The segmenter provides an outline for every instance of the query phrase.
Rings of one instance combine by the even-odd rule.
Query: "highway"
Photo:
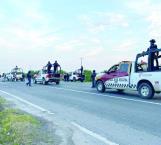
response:
[[[50,84],[45,86],[40,84],[35,84],[31,87],[27,87],[23,82],[0,82],[0,95],[6,97],[11,98],[22,103],[27,103],[29,110],[31,106],[41,111],[48,111],[51,116],[56,120],[61,120],[61,124],[68,124],[68,126],[72,131],[71,140],[74,133],[79,132],[85,136],[77,135],[77,142],[71,141],[67,143],[70,145],[74,144],[79,145],[161,145],[161,95],[157,95],[151,100],[146,100],[140,99],[136,92],[125,92],[120,94],[116,91],[112,90],[109,90],[103,94],[99,93],[94,89],[91,88],[91,84],[87,83],[71,82],[61,82],[60,85]]]

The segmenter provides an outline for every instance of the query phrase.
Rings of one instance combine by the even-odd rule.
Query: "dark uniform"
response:
[[[83,74],[83,67],[82,65],[80,69],[81,73],[81,77]]]
[[[27,86],[31,86],[31,82],[32,76],[31,77],[31,72],[30,70],[27,74],[27,78],[28,82],[26,84]]]
[[[95,83],[96,71],[94,69],[91,75],[92,83],[92,88],[95,88]]]
[[[60,66],[56,60],[54,64],[53,63],[54,69],[54,73],[56,73],[59,66]]]
[[[52,63],[51,65],[50,60],[46,66],[47,68],[47,72],[50,73],[51,73]]]
[[[149,51],[148,58],[148,71],[154,71],[155,70],[154,63],[154,59],[156,62],[156,66],[158,69],[159,64],[158,59],[158,54],[159,56],[158,52],[156,53],[151,51],[157,50],[158,49],[156,44],[154,43],[157,42],[153,39],[151,40],[150,41],[150,46],[147,50],[148,53]]]

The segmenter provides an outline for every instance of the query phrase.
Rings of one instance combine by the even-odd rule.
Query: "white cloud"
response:
[[[84,15],[80,16],[80,21],[81,19],[82,23],[86,25],[88,30],[91,32],[99,32],[110,29],[124,27],[128,27],[128,25],[129,25],[125,15],[119,13],[101,12],[96,12],[88,15]]]
[[[151,0],[146,0],[140,1],[136,0],[136,1],[129,2],[127,5],[131,10],[140,16],[141,16],[142,20],[147,23],[148,27],[147,28],[147,32],[149,36],[149,39],[153,38],[157,39],[161,39],[161,2],[155,2]],[[146,28],[147,27],[143,28],[146,29]]]
[[[131,0],[126,3],[124,4],[127,5],[128,8],[130,8],[130,10],[135,12],[136,13],[140,15],[142,15],[146,14],[149,10],[150,8],[151,10],[151,0],[141,0],[143,1],[138,0],[132,1],[134,0]]]
[[[129,40],[125,40],[121,43],[117,45],[119,46],[114,46],[112,49],[112,51],[123,52],[127,52],[127,53],[136,49],[136,44],[137,46],[136,41],[137,40],[127,39]]]

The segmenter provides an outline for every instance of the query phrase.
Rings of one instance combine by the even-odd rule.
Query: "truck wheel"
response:
[[[47,85],[47,83],[45,79],[43,77],[42,83],[43,85]]]
[[[81,78],[81,82],[84,82],[83,78],[82,80]]]
[[[103,92],[101,93],[105,92],[105,86],[103,82],[102,81],[98,81],[96,85],[97,91],[99,92]]]
[[[150,84],[148,83],[141,83],[139,86],[138,90],[139,94],[141,97],[141,98],[146,99],[152,99],[154,95],[154,90]]]
[[[74,77],[73,76],[73,81],[76,82],[76,78]]]
[[[37,82],[35,78],[34,80],[34,84],[37,84]]]
[[[57,83],[56,81],[56,85],[59,85],[60,84],[59,80]]]

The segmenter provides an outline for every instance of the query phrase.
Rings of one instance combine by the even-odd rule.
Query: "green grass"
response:
[[[38,144],[43,137],[44,140],[42,141],[45,141],[45,134],[43,129],[42,128],[43,123],[36,118],[31,115],[30,115],[19,110],[13,108],[9,108],[8,105],[6,107],[7,101],[0,97],[0,109],[1,107],[0,114],[0,145],[27,145]],[[53,144],[53,143],[54,142],[50,143]],[[43,134],[42,132],[43,130]]]

